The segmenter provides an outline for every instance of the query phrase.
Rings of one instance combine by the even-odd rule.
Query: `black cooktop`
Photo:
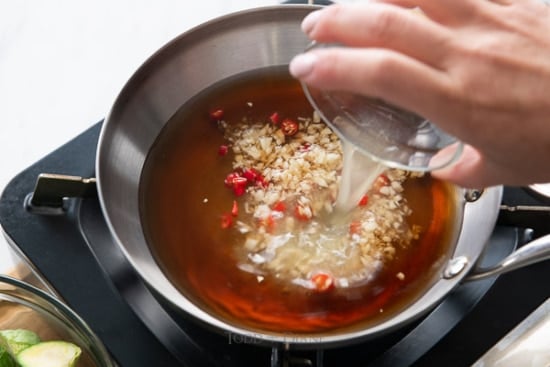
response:
[[[418,366],[469,366],[548,298],[550,293],[547,283],[550,267],[547,261],[494,278],[465,283],[459,286],[431,313],[414,324],[375,340],[343,348],[323,350],[295,351],[292,345],[269,348],[259,345],[254,341],[213,334],[169,308],[155,297],[133,271],[110,236],[96,197],[65,200],[65,211],[56,215],[46,215],[28,209],[25,205],[26,199],[33,190],[38,175],[45,172],[94,178],[95,152],[101,126],[100,122],[19,174],[7,186],[0,199],[0,222],[11,245],[32,263],[39,273],[77,313],[81,315],[98,335],[122,367],[159,366],[236,366],[240,367],[283,366]],[[550,214],[546,211],[502,210],[483,262],[490,265],[530,239],[550,232]],[[547,205],[546,200],[532,195],[526,189],[505,187],[503,204],[515,209],[520,205]]]

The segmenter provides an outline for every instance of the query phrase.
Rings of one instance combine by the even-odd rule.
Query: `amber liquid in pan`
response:
[[[414,213],[407,220],[421,225],[423,229],[421,237],[405,250],[398,250],[396,260],[387,266],[373,282],[361,287],[337,288],[329,292],[320,293],[267,276],[260,283],[255,275],[241,270],[236,265],[234,243],[243,235],[220,227],[220,218],[236,197],[224,187],[224,178],[231,169],[232,158],[221,159],[217,152],[220,145],[227,143],[218,127],[209,120],[209,111],[220,107],[224,109],[224,119],[229,122],[239,122],[245,116],[253,121],[265,121],[274,110],[289,116],[311,116],[313,111],[305,97],[299,84],[285,72],[271,70],[267,72],[256,72],[219,83],[184,105],[166,125],[150,152],[143,171],[141,185],[141,215],[147,238],[159,264],[167,276],[183,294],[206,311],[234,325],[258,331],[285,333],[324,334],[367,327],[392,317],[417,298],[438,278],[454,235],[455,199],[449,186],[428,176],[406,181],[404,195]],[[399,271],[407,275],[403,280],[395,276]]]

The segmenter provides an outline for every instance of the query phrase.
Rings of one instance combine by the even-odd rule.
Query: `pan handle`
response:
[[[488,267],[474,267],[464,279],[465,281],[480,280],[489,277],[502,274],[539,262],[550,259],[550,235],[546,235],[544,236],[532,241],[515,251],[495,265]]]
[[[61,215],[65,213],[66,209],[66,199],[76,197],[80,198],[97,196],[96,183],[96,178],[85,178],[77,176],[73,176],[57,174],[40,173],[36,181],[34,191],[26,196],[24,204],[26,209],[32,213],[44,215]]]

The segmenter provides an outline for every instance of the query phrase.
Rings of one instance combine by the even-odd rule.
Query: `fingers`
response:
[[[336,6],[312,13],[303,20],[302,27],[310,38],[322,43],[339,43],[354,47],[381,47],[397,51],[432,65],[437,65],[447,53],[447,47],[453,35],[450,31],[439,25],[406,9],[385,4],[359,4],[355,6]]]
[[[431,173],[432,176],[439,179],[445,180],[466,188],[482,188],[490,186],[490,176],[487,176],[486,168],[481,154],[474,148],[468,145],[466,145],[462,154],[458,161],[455,163],[442,169],[436,170]],[[444,149],[436,155],[433,159],[439,159],[438,155],[441,156],[445,156],[448,152]]]
[[[451,182],[460,186],[467,188],[477,188],[479,189],[496,185],[504,184],[513,185],[524,185],[532,182],[529,176],[522,176],[517,174],[521,169],[513,169],[505,164],[500,164],[486,158],[480,151],[469,145],[465,145],[463,153],[457,162],[444,168],[438,170],[432,171],[431,175],[436,178]],[[445,155],[450,153],[445,149],[437,154]],[[437,156],[433,159],[438,159]]]
[[[318,49],[297,56],[290,63],[290,71],[293,76],[314,87],[327,90],[344,90],[382,99],[389,103],[394,104],[414,112],[427,118],[439,117],[439,109],[442,104],[442,99],[447,96],[447,76],[441,72],[407,56],[389,50],[372,48],[342,48],[338,49]]]
[[[430,18],[435,20],[444,24],[451,24],[472,18],[481,8],[490,9],[494,4],[486,0],[462,0],[458,1],[448,0],[439,0],[435,1],[431,0],[370,0],[368,2],[386,4],[390,4],[411,9],[414,8],[418,8]],[[495,0],[499,2],[514,1],[512,0]]]

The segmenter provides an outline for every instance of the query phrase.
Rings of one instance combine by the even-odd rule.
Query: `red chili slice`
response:
[[[228,146],[226,145],[221,145],[218,150],[218,154],[221,156],[225,156],[228,152]]]
[[[387,186],[391,183],[390,179],[384,174],[380,174],[376,179],[374,183],[373,184],[372,188],[376,191],[380,190],[381,187]]]
[[[273,205],[272,210],[280,212],[285,212],[286,210],[286,206],[285,202],[281,201],[279,201]]]
[[[237,215],[238,217],[238,205],[236,200],[234,200],[233,203],[231,212],[232,216],[236,217]]]
[[[350,235],[356,234],[360,233],[361,229],[361,222],[357,221],[352,221],[349,226],[349,231]]]
[[[386,186],[390,184],[390,179],[384,174],[380,174],[377,179],[377,180],[382,186]]]
[[[299,151],[303,152],[307,152],[307,151],[311,150],[311,144],[307,142],[305,142],[300,146]]]
[[[245,177],[248,181],[252,182],[256,182],[260,174],[259,173],[259,172],[252,168],[245,168],[242,173],[242,176]]]
[[[366,195],[364,195],[360,200],[358,204],[358,206],[366,206],[368,203],[368,196]]]
[[[235,171],[236,172],[229,173],[226,177],[224,181],[225,186],[229,188],[233,189],[233,191],[236,196],[240,196],[244,194],[249,181],[246,177],[241,176],[239,172]]]
[[[222,229],[226,229],[230,228],[233,224],[233,219],[231,214],[229,213],[223,213],[221,217],[221,227]]]
[[[219,121],[223,119],[224,115],[224,110],[222,109],[214,109],[216,110],[212,110],[209,114],[211,121]]]
[[[248,184],[255,184],[259,186],[264,188],[268,186],[268,182],[265,178],[260,172],[253,168],[245,168],[244,170],[243,168],[241,175],[248,180]]]
[[[298,131],[299,127],[298,123],[292,120],[287,118],[288,119],[284,119],[281,123],[281,130],[285,136],[291,136],[295,135]]]
[[[256,184],[261,187],[264,188],[266,188],[268,186],[268,182],[265,178],[265,177],[260,174],[259,174],[257,178],[256,179]]]
[[[245,177],[239,177],[234,179],[233,180],[233,191],[236,196],[242,196],[246,191],[246,189],[248,181]]]
[[[240,178],[241,178],[240,174],[237,172],[232,172],[227,175],[224,181],[225,186],[229,188],[235,187],[234,186],[234,182]]]
[[[279,112],[275,112],[271,114],[269,118],[272,124],[277,125],[278,125],[280,121],[280,117],[278,113]]]
[[[319,292],[325,292],[330,290],[334,288],[334,279],[329,274],[321,272],[319,272],[312,276],[311,280],[314,286],[314,289]]]

